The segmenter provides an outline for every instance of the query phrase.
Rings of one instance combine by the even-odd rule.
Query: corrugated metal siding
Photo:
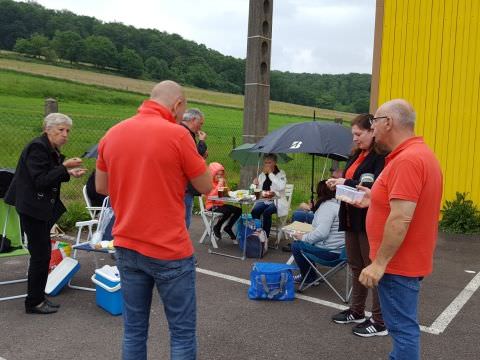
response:
[[[378,105],[393,98],[404,98],[412,103],[417,113],[416,133],[424,137],[439,159],[444,173],[445,186],[444,199],[453,199],[457,191],[470,193],[472,200],[480,206],[480,128],[477,124],[480,120],[479,114],[480,110],[480,0],[384,0],[383,32],[380,67]]]

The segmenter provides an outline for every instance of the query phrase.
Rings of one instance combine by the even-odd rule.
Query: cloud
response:
[[[375,0],[275,0],[274,7],[271,69],[295,72],[328,73],[371,72],[375,8]],[[153,28],[171,33],[177,33],[187,39],[201,43],[224,54],[242,58],[246,56],[249,0],[137,0],[133,2],[106,0],[37,0],[46,8],[67,9],[78,14],[92,16],[107,22],[116,21],[142,28]]]

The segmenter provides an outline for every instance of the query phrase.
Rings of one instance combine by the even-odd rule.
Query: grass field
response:
[[[59,100],[59,111],[67,114],[72,117],[74,124],[70,141],[61,151],[68,157],[80,156],[100,139],[107,129],[119,121],[132,116],[145,97],[143,95],[88,85],[5,70],[0,70],[0,133],[2,137],[0,157],[0,167],[15,167],[19,155],[24,145],[34,137],[40,134],[43,115],[44,99],[52,96]],[[240,165],[227,156],[232,148],[241,144],[243,112],[239,109],[196,103],[190,100],[189,107],[199,107],[205,114],[206,120],[204,128],[208,135],[207,142],[209,149],[209,162],[217,161],[225,164],[230,184],[238,184],[239,180]],[[297,204],[309,197],[311,160],[308,155],[293,154],[294,160],[281,166],[287,173],[288,182],[295,184],[293,204]],[[62,188],[62,198],[68,203],[83,201],[81,195],[81,188],[85,182],[85,179],[73,179]],[[304,121],[306,119],[293,116],[271,114],[269,124],[270,131],[289,123]],[[91,170],[95,167],[94,159],[85,159],[86,166]],[[317,170],[323,166],[324,159],[316,158]],[[318,180],[320,171],[316,171],[316,180]]]
[[[154,84],[153,82],[122,77],[118,76],[87,71],[54,66],[41,63],[20,61],[13,59],[0,57],[0,68],[56,78],[65,79],[81,83],[140,93],[148,95]],[[275,101],[270,101],[270,112],[274,114],[280,114],[312,118],[314,109],[318,118],[328,119],[341,118],[347,121],[351,120],[355,114],[286,103]],[[243,109],[243,96],[187,87],[185,88],[188,99],[195,102],[203,104],[208,104]]]

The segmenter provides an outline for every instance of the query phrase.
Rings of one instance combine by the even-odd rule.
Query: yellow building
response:
[[[441,164],[444,175],[444,200],[454,199],[456,192],[468,192],[476,205],[480,205],[480,48],[480,0],[377,0],[374,55],[372,81],[371,111],[375,110],[381,103],[394,98],[405,98],[413,104],[417,114],[416,131],[435,152]]]

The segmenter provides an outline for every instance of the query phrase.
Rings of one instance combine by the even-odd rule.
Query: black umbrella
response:
[[[351,131],[347,128],[339,124],[321,121],[312,121],[287,125],[268,134],[253,147],[251,151],[266,153],[306,153],[329,158],[335,160],[343,161],[347,160],[352,148],[352,138]],[[312,155],[311,199],[313,202],[314,176],[314,159]]]
[[[82,155],[81,157],[88,158],[97,158],[98,156],[98,144],[97,144],[93,146]]]

